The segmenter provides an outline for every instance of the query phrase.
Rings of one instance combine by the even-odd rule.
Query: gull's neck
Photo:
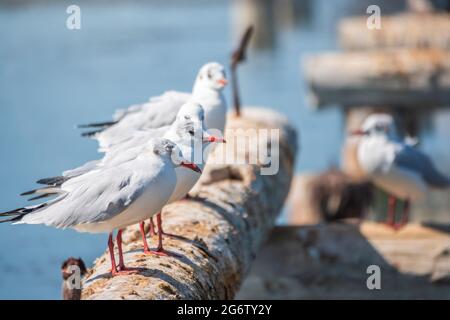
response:
[[[203,86],[198,83],[196,83],[193,88],[192,94],[194,99],[198,101],[198,100],[209,99],[217,99],[221,100],[223,96],[222,91],[223,90],[218,90],[210,88]]]

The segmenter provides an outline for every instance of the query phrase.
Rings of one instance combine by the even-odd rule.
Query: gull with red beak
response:
[[[228,81],[226,77],[224,66],[214,62],[210,62],[202,66],[196,78],[193,88],[192,93],[187,93],[176,91],[169,91],[159,96],[150,98],[148,102],[141,104],[131,106],[126,109],[117,111],[112,121],[101,123],[96,123],[80,126],[84,128],[94,128],[94,131],[84,133],[83,135],[91,137],[99,141],[100,150],[108,150],[113,145],[120,144],[122,141],[127,140],[137,131],[163,127],[172,124],[175,120],[181,106],[187,102],[198,103],[204,108],[205,121],[205,127],[209,129],[216,129],[223,133],[225,127],[227,106],[225,98],[222,92]]]
[[[167,139],[159,138],[148,141],[145,147],[140,146],[140,152],[136,153],[134,157],[123,159],[114,163],[100,163],[95,169],[82,173],[63,182],[59,185],[46,187],[45,193],[57,196],[55,198],[37,205],[25,207],[6,212],[0,213],[0,217],[6,217],[2,222],[12,222],[16,224],[43,224],[60,228],[72,228],[80,232],[101,233],[109,233],[108,245],[111,259],[111,275],[129,274],[138,271],[126,267],[124,260],[122,248],[122,231],[125,227],[137,223],[158,213],[169,200],[177,183],[175,169],[185,167],[198,172],[202,170],[198,166],[183,158],[180,150],[175,143]],[[114,251],[113,232],[117,229],[117,241],[120,263],[116,264]]]
[[[80,175],[97,169],[104,166],[114,166],[124,161],[128,161],[138,156],[146,146],[148,142],[156,136],[161,136],[175,143],[180,150],[182,156],[190,162],[179,162],[179,167],[175,168],[176,176],[176,185],[169,198],[167,204],[177,201],[185,197],[198,180],[206,159],[203,159],[203,149],[204,145],[212,142],[226,142],[223,138],[216,137],[207,133],[204,124],[204,112],[203,107],[196,103],[188,102],[181,107],[175,120],[170,126],[160,128],[137,131],[128,139],[116,145],[112,145],[106,152],[104,157],[100,160],[90,162],[78,168],[66,171],[59,177],[48,178],[39,180],[38,183],[48,185],[46,187],[25,193],[24,195],[37,195],[34,199],[49,196],[53,193],[48,192],[49,188],[59,187],[63,183]],[[161,214],[158,212],[157,217],[159,241],[157,250],[150,250],[145,237],[144,228],[144,222],[139,223],[143,235],[144,249],[145,253],[165,254],[162,243],[162,237],[164,233],[162,229],[162,221]],[[186,167],[192,170],[187,170],[182,167]],[[151,228],[154,224],[151,220]]]
[[[226,143],[223,138],[216,137],[206,132],[204,121],[204,109],[198,104],[190,102],[184,105],[180,110],[175,121],[172,125],[172,129],[166,132],[165,137],[177,143],[184,158],[193,163],[203,170],[206,160],[207,155],[204,151],[205,146],[210,143]],[[176,170],[177,181],[175,189],[170,198],[168,204],[175,202],[186,197],[188,193],[194,186],[201,176],[194,171],[184,170],[180,168]],[[144,252],[154,254],[167,255],[163,248],[162,237],[165,233],[162,227],[162,217],[160,212],[157,216],[158,234],[158,246],[156,250],[149,250],[146,240],[144,222],[141,222],[140,228],[144,245]],[[154,224],[150,218],[150,227]]]
[[[388,193],[390,196],[389,200],[388,217],[387,223],[394,228],[399,228],[407,224],[411,201],[422,199],[429,188],[445,189],[450,187],[450,179],[439,172],[426,154],[399,139],[392,116],[385,114],[373,114],[368,117],[360,128],[351,134],[361,136],[357,149],[357,160],[360,167],[376,186]],[[399,224],[395,220],[395,211],[397,199],[405,200],[403,213]]]

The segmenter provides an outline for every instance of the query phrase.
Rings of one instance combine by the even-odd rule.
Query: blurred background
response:
[[[302,62],[305,55],[339,50],[338,23],[347,16],[366,16],[367,5],[378,4],[385,15],[411,10],[411,1],[319,0],[242,0],[228,1],[224,0],[84,1],[0,1],[0,182],[0,211],[22,206],[26,203],[17,195],[34,187],[34,181],[43,177],[58,175],[63,171],[99,157],[94,141],[81,138],[74,125],[86,122],[108,120],[116,109],[144,101],[169,89],[190,91],[198,68],[207,61],[217,61],[228,66],[231,53],[244,29],[253,22],[256,32],[247,61],[239,70],[242,101],[244,105],[258,105],[271,107],[287,115],[300,134],[301,151],[296,164],[297,173],[320,172],[341,163],[341,150],[345,137],[345,113],[338,105],[316,110],[310,102]],[[105,250],[105,235],[80,234],[72,230],[62,231],[42,226],[15,226],[0,224],[0,299],[28,298],[55,299],[60,297],[60,263],[70,255],[82,257],[88,265]],[[450,112],[444,108],[427,112],[426,123],[420,133],[420,148],[430,154],[441,171],[450,174]],[[413,220],[448,222],[450,201],[449,193],[441,192],[414,207]],[[81,30],[67,30],[66,25],[66,9],[71,3],[81,7]],[[436,1],[432,4],[444,11],[447,7],[447,1]],[[232,102],[228,88],[225,95]]]

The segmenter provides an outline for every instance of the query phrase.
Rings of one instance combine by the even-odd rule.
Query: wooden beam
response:
[[[107,253],[98,258],[83,284],[82,299],[232,299],[247,273],[260,245],[274,225],[275,220],[281,209],[289,189],[295,161],[296,145],[296,134],[284,117],[270,110],[261,108],[250,109],[245,108],[240,118],[229,116],[226,135],[227,143],[222,145],[227,151],[234,150],[246,160],[259,150],[254,143],[250,148],[236,147],[233,130],[276,129],[280,133],[279,148],[279,171],[274,175],[260,175],[262,164],[220,164],[208,165],[202,176],[202,182],[193,199],[181,201],[167,207],[163,211],[165,232],[176,234],[177,238],[164,238],[165,249],[177,255],[167,257],[147,256],[142,253],[142,246],[138,228],[134,226],[127,229],[124,236],[125,246],[125,258],[127,266],[139,268],[139,274],[111,278],[108,273],[110,264]],[[215,163],[221,153],[219,148],[216,148],[207,163]],[[257,145],[262,146],[276,143],[266,138],[259,138]]]
[[[304,65],[305,78],[310,90],[309,97],[311,105],[319,107],[339,105],[345,107],[365,106],[378,107],[386,107],[430,108],[450,105],[450,51],[434,49],[399,49],[395,50],[384,50],[369,52],[358,52],[332,53],[312,55],[305,58]]]
[[[367,16],[342,19],[339,25],[339,40],[342,48],[346,50],[373,50],[385,48],[431,48],[450,49],[450,14],[445,13],[415,14],[408,13],[389,16],[382,15],[381,21],[382,25],[381,29],[377,29],[371,30],[367,28]]]

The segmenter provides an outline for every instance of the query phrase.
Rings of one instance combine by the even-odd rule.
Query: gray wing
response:
[[[159,128],[153,128],[138,130],[129,135],[125,135],[121,140],[117,139],[109,144],[108,148],[103,148],[99,149],[100,152],[104,152],[109,156],[114,156],[118,153],[140,146],[146,145],[150,140],[156,137],[162,137],[165,133],[171,126],[164,126]]]
[[[101,160],[92,160],[94,161],[90,161],[83,165],[74,169],[67,170],[63,172],[63,177],[69,178],[69,179],[86,173],[97,168],[101,163]]]
[[[441,188],[445,188],[450,186],[450,179],[439,172],[434,165],[429,157],[421,151],[414,148],[409,145],[402,144],[404,145],[400,145],[396,153],[394,163],[399,166],[419,173],[428,184],[434,187]]]
[[[148,184],[160,174],[160,168],[153,168],[146,163],[140,164],[135,161],[125,165],[99,170],[95,170],[83,175],[72,179],[63,184],[61,187],[63,194],[59,197],[50,205],[43,207],[43,209],[31,213],[24,216],[19,223],[36,224],[44,224],[62,228],[72,227],[80,224],[100,222],[108,220],[124,211],[132,203],[145,191]],[[146,170],[141,170],[146,165]]]
[[[149,102],[145,104],[137,111],[129,113],[122,117],[120,121],[101,132],[96,135],[96,137],[100,145],[100,149],[106,150],[113,145],[121,143],[129,139],[135,131],[163,127],[173,123],[180,108],[184,103],[188,101],[191,95],[186,93],[171,91],[153,99]]]

